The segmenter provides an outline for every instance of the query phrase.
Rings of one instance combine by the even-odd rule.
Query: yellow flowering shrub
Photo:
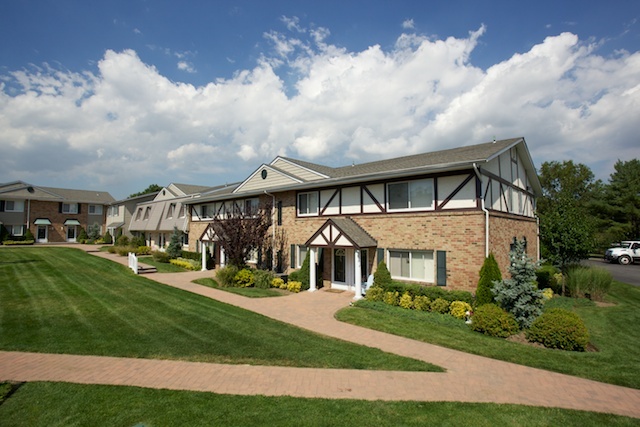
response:
[[[448,313],[450,305],[449,301],[439,297],[432,301],[430,306],[431,310],[431,311],[439,313],[444,314]]]
[[[383,298],[385,293],[383,289],[384,288],[382,288],[378,286],[373,286],[367,290],[366,295],[365,293],[365,298],[370,301],[383,301]]]
[[[289,283],[288,281],[287,289],[289,292],[298,293],[299,293],[301,289],[302,283],[298,281],[290,281]]]
[[[413,303],[413,308],[420,311],[429,311],[431,302],[430,298],[426,296],[422,295],[419,295],[414,298]]]
[[[386,292],[383,298],[383,302],[385,303],[393,306],[397,306],[399,302],[399,294],[396,290],[396,292]]]
[[[552,297],[553,299],[553,290],[550,288],[545,288],[544,290],[543,288],[542,295],[544,300],[550,300]]]
[[[407,292],[405,292],[402,296],[399,301],[399,306],[406,309],[410,309],[413,308],[413,299],[411,295]]]
[[[286,288],[286,286],[283,279],[279,277],[275,277],[277,278],[273,278],[271,283],[271,287],[276,288],[282,288],[282,287],[284,284]]]
[[[462,301],[453,301],[450,305],[450,314],[455,317],[459,319],[463,319],[466,317],[466,313],[472,309],[471,305],[469,303]]]

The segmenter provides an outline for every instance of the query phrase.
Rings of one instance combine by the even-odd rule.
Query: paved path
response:
[[[335,311],[349,304],[352,294],[321,291],[313,293],[306,292],[281,298],[252,299],[190,283],[196,277],[211,277],[212,272],[191,272],[187,273],[155,273],[146,277],[165,284],[247,309],[309,330],[435,364],[447,369],[447,373],[425,373],[230,365],[176,361],[11,352],[0,352],[0,379],[22,381],[60,381],[93,384],[109,384],[248,395],[289,396],[375,400],[447,401],[507,403],[596,411],[640,418],[640,390],[611,385],[477,356],[358,327],[336,321],[333,316]],[[103,253],[94,254],[126,264],[126,258]]]

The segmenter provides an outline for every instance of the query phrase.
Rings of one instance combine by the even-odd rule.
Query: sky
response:
[[[324,0],[201,1],[131,0],[19,0],[0,3],[0,183],[21,180],[35,185],[107,191],[120,200],[153,184],[181,183],[211,186],[240,181],[279,155],[335,167],[524,136],[537,169],[543,162],[571,160],[589,166],[597,179],[608,180],[616,162],[640,158],[640,0],[510,1]]]

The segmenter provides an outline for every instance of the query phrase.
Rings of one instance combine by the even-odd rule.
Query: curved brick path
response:
[[[445,368],[447,373],[422,373],[210,364],[178,361],[10,352],[0,352],[0,380],[31,381],[59,381],[92,384],[123,385],[248,395],[289,396],[377,400],[447,401],[506,403],[555,407],[610,413],[640,418],[640,390],[616,386],[477,356],[358,327],[336,321],[332,315],[350,302],[352,294],[327,292],[303,293],[282,298],[252,299],[190,283],[194,278],[211,276],[211,272],[153,274],[146,277],[162,283],[260,313],[266,316],[323,334],[429,362]],[[95,255],[126,264],[126,258],[96,252]]]

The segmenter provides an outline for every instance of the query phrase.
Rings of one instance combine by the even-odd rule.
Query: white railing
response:
[[[135,274],[138,274],[138,260],[137,256],[133,253],[129,252],[128,255],[128,264],[129,268],[131,268]]]

